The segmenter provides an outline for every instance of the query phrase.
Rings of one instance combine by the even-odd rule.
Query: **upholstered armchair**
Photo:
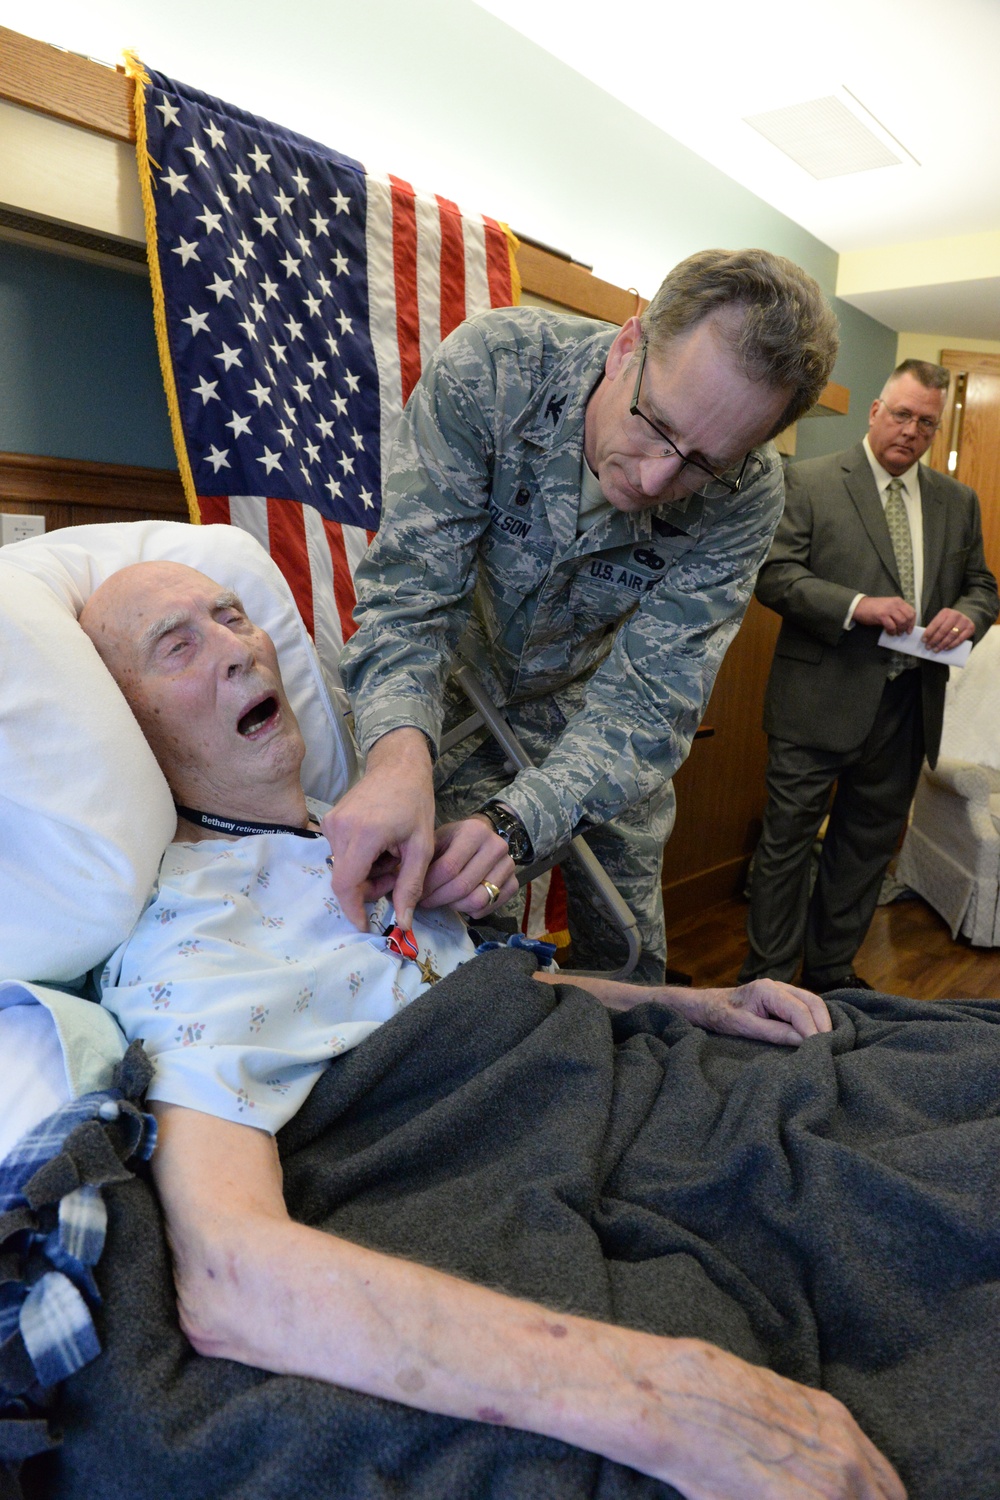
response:
[[[1000,627],[994,626],[975,648],[964,670],[953,669],[947,692],[941,755],[933,772],[925,763],[918,785],[909,826],[897,866],[896,877],[927,900],[949,924],[953,938],[960,933],[977,946],[1000,946],[1000,683]]]

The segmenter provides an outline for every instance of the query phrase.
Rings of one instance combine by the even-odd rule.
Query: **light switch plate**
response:
[[[45,533],[45,517],[36,515],[5,514],[0,515],[0,545],[5,545]]]

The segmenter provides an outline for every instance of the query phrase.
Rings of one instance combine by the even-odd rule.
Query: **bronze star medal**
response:
[[[418,966],[420,970],[422,983],[431,984],[438,981],[441,977],[434,968],[430,950],[428,950],[427,957],[418,960]]]

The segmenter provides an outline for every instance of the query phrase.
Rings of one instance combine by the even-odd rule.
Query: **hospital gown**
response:
[[[331,890],[327,840],[278,833],[170,844],[163,858],[154,895],[127,942],[112,957],[102,975],[102,1003],[112,1011],[129,1040],[141,1039],[156,1068],[148,1098],[177,1104],[274,1133],[298,1111],[329,1060],[356,1045],[429,986],[475,954],[461,918],[449,911],[417,911],[413,929],[419,949],[416,962],[391,951],[382,930],[393,921],[391,904],[384,899],[369,907],[369,931],[360,933],[345,916]]]

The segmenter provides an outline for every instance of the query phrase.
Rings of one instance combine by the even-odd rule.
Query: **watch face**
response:
[[[508,850],[515,864],[523,862],[525,854],[525,840],[523,834],[519,829],[513,828],[506,831]]]
[[[527,833],[516,816],[507,810],[494,804],[487,807],[485,811],[497,832],[506,841],[510,855],[515,864],[522,864],[527,862],[531,854],[531,845]]]

